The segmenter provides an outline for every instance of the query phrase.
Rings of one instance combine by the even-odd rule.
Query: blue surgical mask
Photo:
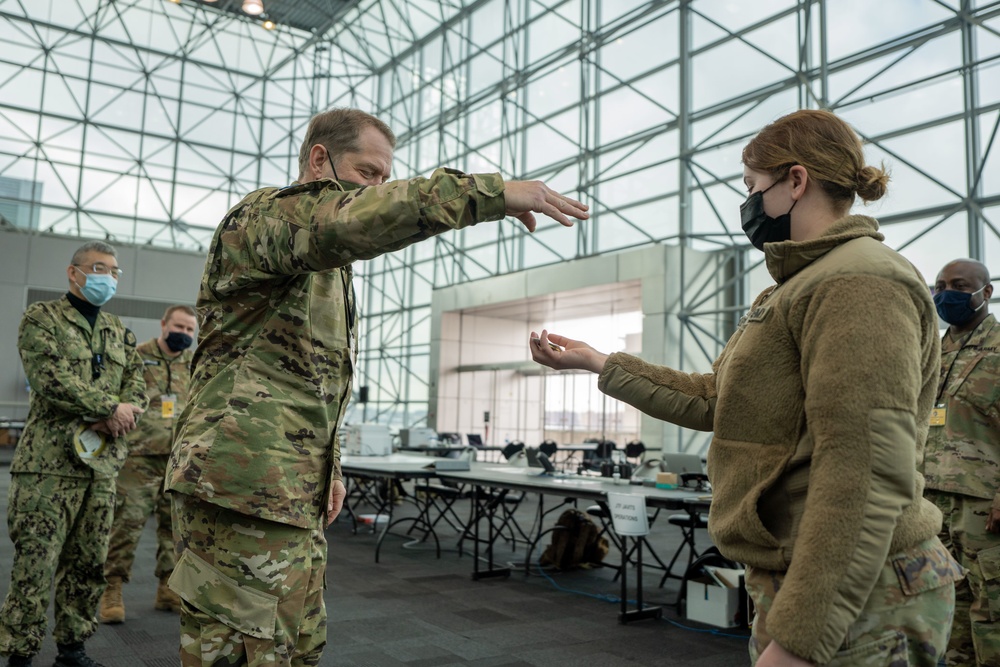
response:
[[[985,298],[976,309],[971,306],[972,297],[985,289],[986,285],[972,293],[953,290],[944,290],[936,293],[933,298],[939,317],[950,325],[961,326],[971,321],[985,305]]]
[[[117,287],[117,282],[111,275],[105,274],[87,274],[77,268],[78,271],[84,275],[86,279],[84,285],[76,283],[85,299],[91,304],[99,307],[104,305],[115,295]]]

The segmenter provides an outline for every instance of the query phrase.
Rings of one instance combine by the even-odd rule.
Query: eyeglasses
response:
[[[123,270],[118,267],[110,267],[103,263],[99,262],[89,266],[85,265],[75,264],[72,266],[88,268],[91,268],[91,273],[105,275],[111,275],[115,280],[119,279],[123,272]]]

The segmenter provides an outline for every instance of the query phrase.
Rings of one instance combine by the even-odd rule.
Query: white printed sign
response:
[[[611,515],[614,530],[618,535],[629,536],[646,536],[649,532],[649,527],[645,501],[645,496],[636,494],[624,494],[607,492],[608,504]]]

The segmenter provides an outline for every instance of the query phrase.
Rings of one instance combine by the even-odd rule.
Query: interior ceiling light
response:
[[[257,16],[263,13],[264,9],[263,2],[262,0],[243,0],[242,9],[245,13],[253,16]]]
[[[276,23],[270,19],[266,20],[262,23],[262,27],[267,30],[274,30],[276,27]]]

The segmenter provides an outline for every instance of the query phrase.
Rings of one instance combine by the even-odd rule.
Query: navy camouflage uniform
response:
[[[29,414],[10,468],[12,477],[7,520],[14,549],[10,588],[0,613],[0,654],[31,656],[39,651],[47,625],[46,613],[55,579],[55,640],[59,645],[83,642],[96,631],[95,612],[106,582],[103,573],[115,501],[115,475],[128,454],[125,438],[106,438],[102,456],[86,464],[79,456],[74,437],[91,423],[109,418],[121,402],[146,407],[141,367],[134,336],[117,317],[100,311],[94,327],[65,298],[29,305],[20,324],[18,346],[31,391]]]

